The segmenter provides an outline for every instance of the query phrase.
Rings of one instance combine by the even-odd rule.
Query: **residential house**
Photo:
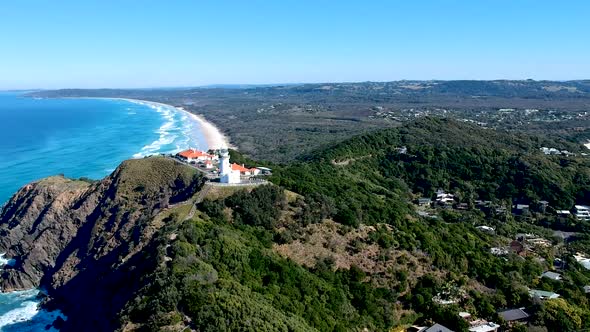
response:
[[[547,272],[542,273],[541,277],[543,278],[547,278],[556,281],[561,281],[562,279],[562,278],[561,274],[550,271],[545,271]]]
[[[514,323],[521,322],[526,322],[530,317],[530,315],[525,312],[523,308],[514,308],[516,309],[511,309],[500,311],[498,313],[499,317],[500,317],[510,325],[513,325]]]
[[[424,198],[422,197],[417,199],[419,200],[417,201],[419,206],[430,206],[432,202],[433,201],[429,198]]]
[[[574,209],[575,211],[575,215],[578,220],[589,221],[590,221],[590,206],[580,205],[575,205]]]
[[[459,316],[469,324],[468,330],[471,332],[495,332],[499,330],[500,325],[492,322],[488,322],[487,320],[473,317],[470,313],[466,312],[459,312]]]
[[[530,214],[530,206],[526,204],[516,204],[513,208],[513,215],[523,217],[528,217]]]
[[[442,325],[437,323],[421,332],[454,332],[454,331]]]
[[[529,295],[533,298],[538,298],[542,300],[553,299],[558,298],[561,296],[558,294],[553,292],[540,290],[536,290],[532,289],[534,290],[529,290]]]
[[[473,332],[496,332],[500,329],[500,325],[493,322],[489,322],[484,320],[479,319],[481,320],[473,321],[472,323],[468,329],[468,331]]]
[[[453,194],[447,193],[440,189],[439,189],[436,194],[436,203],[443,206],[447,205],[451,205],[454,203],[454,199],[455,199]]]
[[[481,231],[486,233],[493,234],[495,233],[495,229],[493,227],[482,225],[483,226],[478,226],[475,228]]]

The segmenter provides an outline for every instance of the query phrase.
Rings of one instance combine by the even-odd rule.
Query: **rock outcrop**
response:
[[[150,268],[154,261],[145,258],[151,254],[146,248],[150,246],[153,236],[163,223],[153,223],[155,215],[170,205],[184,201],[193,196],[203,184],[203,179],[195,169],[163,157],[153,157],[144,159],[124,161],[112,174],[101,181],[93,183],[59,177],[51,177],[30,184],[20,189],[3,208],[0,214],[0,252],[6,252],[7,257],[14,259],[14,264],[5,267],[0,283],[3,292],[41,286],[48,290],[53,303],[58,305],[70,319],[64,326],[65,331],[82,327],[86,330],[108,330],[114,323],[100,317],[116,317],[116,312],[135,288],[140,287],[141,270]]]

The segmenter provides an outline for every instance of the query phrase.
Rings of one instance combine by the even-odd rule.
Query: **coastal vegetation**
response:
[[[509,328],[497,311],[524,307],[531,317],[527,325],[516,325],[515,331],[543,326],[549,330],[572,331],[589,327],[590,307],[584,286],[590,285],[590,272],[576,261],[574,253],[590,253],[587,223],[580,220],[558,221],[555,210],[589,203],[589,158],[579,144],[560,138],[522,134],[444,118],[424,117],[397,127],[364,134],[314,150],[286,164],[262,163],[272,168],[271,183],[253,188],[217,191],[197,201],[204,181],[194,169],[162,156],[126,161],[108,179],[93,183],[78,181],[79,191],[64,194],[56,186],[47,191],[39,183],[15,196],[2,212],[2,233],[13,242],[0,244],[14,256],[23,257],[10,273],[26,278],[20,271],[29,264],[46,273],[39,282],[49,290],[49,304],[63,309],[69,319],[63,323],[63,331],[73,331],[90,321],[101,328],[128,331],[177,331],[187,328],[200,331],[271,330],[312,331],[389,330],[415,324],[440,323],[456,331],[466,331],[468,323],[458,315],[461,310]],[[38,234],[38,219],[45,225],[59,219],[62,228],[42,238],[56,244],[54,265],[42,257],[25,256],[17,243],[38,244],[37,240],[10,229],[17,219],[26,231]],[[452,206],[416,207],[416,198],[435,198],[439,189],[455,194]],[[558,299],[543,300],[528,293],[533,289],[560,294]],[[510,213],[516,204],[531,206],[528,215]],[[569,153],[548,156],[540,148],[549,146]],[[252,165],[253,160],[232,150],[232,159]],[[559,271],[560,281],[540,276],[545,271]],[[552,232],[557,229],[577,232],[565,239]],[[540,245],[526,244],[529,236],[536,237]],[[482,201],[489,201],[491,211],[478,207]],[[47,208],[39,208],[38,201],[47,201]],[[194,215],[186,211],[196,202]],[[92,301],[80,305],[82,295]],[[509,248],[497,255],[493,249]]]

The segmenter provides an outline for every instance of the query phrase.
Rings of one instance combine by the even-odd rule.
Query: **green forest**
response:
[[[514,134],[447,119],[424,118],[400,127],[362,135],[309,154],[288,164],[264,164],[273,168],[272,184],[202,201],[194,218],[185,221],[174,213],[166,219],[166,226],[159,231],[157,253],[146,253],[145,259],[161,262],[160,267],[142,280],[145,285],[120,315],[121,321],[146,322],[140,329],[151,331],[187,325],[198,331],[356,331],[364,330],[387,331],[412,324],[440,323],[456,331],[465,331],[469,325],[457,315],[461,310],[509,328],[497,314],[498,310],[523,307],[532,315],[528,325],[516,325],[512,330],[574,331],[590,327],[590,307],[583,286],[590,284],[590,272],[574,260],[573,253],[590,251],[590,240],[575,220],[568,229],[580,232],[565,242],[551,231],[563,228],[551,214],[556,209],[571,209],[573,204],[590,204],[590,160],[578,145],[564,140]],[[361,264],[343,268],[336,255],[303,257],[311,264],[301,264],[276,248],[311,244],[312,230],[329,221],[334,221],[337,235],[351,239],[345,250],[352,255],[374,250],[376,255],[363,259],[386,267],[376,272]],[[416,197],[432,197],[438,188],[455,193],[457,203],[467,203],[468,210],[438,209],[434,218],[420,216],[412,203]],[[507,214],[500,216],[486,213],[474,208],[476,200],[488,200],[500,205],[549,203],[549,210],[526,219]],[[535,250],[526,256],[510,253],[500,256],[491,254],[490,247],[509,244],[518,233],[533,233],[550,241],[551,247]],[[555,281],[539,277],[545,271],[555,269],[553,260],[561,258],[563,280]],[[528,295],[532,288],[559,293],[560,299],[541,301]],[[540,147],[552,147],[569,151],[572,155],[544,155]],[[476,228],[481,225],[491,225],[496,231],[491,235]],[[254,162],[232,151],[232,157],[247,164]],[[458,299],[450,304],[441,304],[436,298]],[[338,243],[323,249],[336,253]]]

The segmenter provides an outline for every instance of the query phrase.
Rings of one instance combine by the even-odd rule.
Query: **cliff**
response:
[[[133,289],[139,287],[142,268],[149,268],[155,261],[146,259],[153,236],[165,223],[154,217],[172,205],[181,203],[192,197],[201,187],[203,180],[196,170],[163,157],[153,157],[143,159],[125,161],[109,176],[99,182],[92,183],[59,177],[50,177],[30,184],[20,189],[9,201],[0,213],[0,252],[6,252],[6,256],[15,259],[15,264],[5,267],[0,284],[4,292],[41,286],[47,289],[53,301],[73,320],[66,325],[72,331],[77,324],[76,319],[86,319],[79,322],[79,327],[86,326],[90,323],[98,330],[108,330],[110,322],[100,317],[111,317],[125,301],[126,294],[132,294]],[[126,289],[117,296],[112,295],[118,289]]]

